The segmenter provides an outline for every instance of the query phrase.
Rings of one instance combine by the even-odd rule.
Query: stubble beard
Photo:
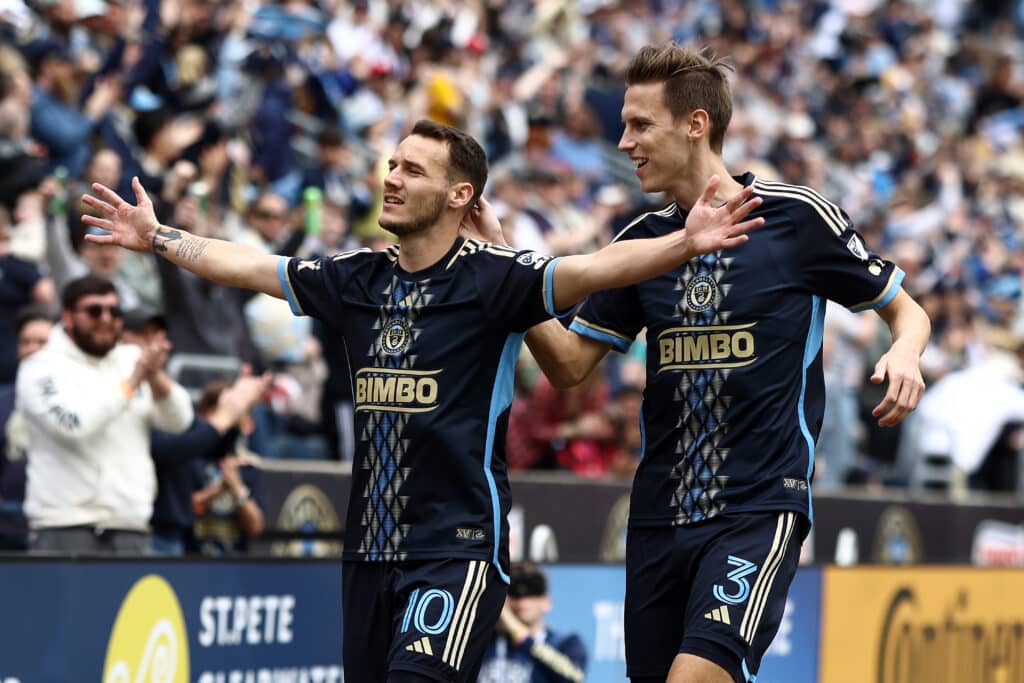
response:
[[[446,201],[446,193],[438,193],[413,217],[404,222],[398,221],[388,221],[386,224],[383,215],[378,222],[382,228],[400,238],[421,232],[429,228],[438,222],[444,210]]]

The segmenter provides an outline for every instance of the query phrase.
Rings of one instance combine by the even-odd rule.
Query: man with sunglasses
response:
[[[40,551],[115,554],[146,554],[152,548],[148,525],[156,493],[156,476],[149,445],[150,426],[176,434],[188,428],[193,415],[188,393],[162,369],[171,346],[162,335],[142,345],[120,344],[124,320],[117,291],[110,281],[90,275],[69,282],[62,295],[61,326],[52,333],[46,345],[20,366],[16,386],[18,411],[24,416],[29,440],[25,510],[30,529],[30,549]]]

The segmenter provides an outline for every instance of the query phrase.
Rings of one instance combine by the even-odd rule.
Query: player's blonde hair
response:
[[[661,45],[649,45],[640,49],[628,65],[625,78],[627,86],[648,83],[664,83],[664,103],[675,119],[682,119],[698,108],[706,111],[710,121],[709,143],[712,150],[720,154],[732,111],[732,102],[726,71],[733,69],[730,65],[706,49],[698,51],[684,47],[673,42]]]

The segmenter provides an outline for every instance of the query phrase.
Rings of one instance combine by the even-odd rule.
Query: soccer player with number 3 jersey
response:
[[[709,177],[725,177],[711,203],[720,203],[741,190],[752,190],[761,203],[751,214],[765,221],[744,243],[698,256],[648,281],[591,295],[579,309],[568,332],[555,321],[531,330],[526,341],[555,385],[569,386],[582,380],[611,348],[624,352],[638,333],[646,328],[647,378],[642,414],[645,442],[632,493],[626,556],[627,574],[625,614],[627,673],[635,683],[727,683],[755,681],[760,661],[778,628],[803,541],[812,520],[811,491],[815,441],[821,425],[825,398],[821,351],[826,299],[834,300],[855,311],[876,310],[892,330],[892,346],[876,364],[872,382],[888,382],[888,394],[873,411],[882,426],[895,425],[916,407],[924,388],[918,360],[930,333],[928,317],[901,287],[902,270],[869,250],[841,208],[809,188],[758,178],[750,173],[729,177],[720,153],[733,106],[723,63],[672,43],[642,48],[629,65],[622,117],[625,127],[619,146],[634,163],[641,186],[647,192],[666,192],[672,201],[661,210],[640,216],[614,239],[619,244],[671,234],[687,222]],[[488,215],[478,222],[482,233],[498,230]]]

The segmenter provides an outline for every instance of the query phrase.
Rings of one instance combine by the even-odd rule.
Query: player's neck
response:
[[[429,228],[411,235],[400,237],[399,264],[404,271],[412,273],[425,269],[435,264],[450,250],[458,235],[457,227],[452,229],[442,223],[438,223]]]
[[[717,174],[721,180],[712,204],[717,206],[726,202],[743,188],[742,184],[734,180],[725,166],[721,157],[713,153],[708,153],[697,158],[688,166],[685,173],[671,193],[674,200],[682,208],[688,211],[694,206],[701,196],[711,176]]]

